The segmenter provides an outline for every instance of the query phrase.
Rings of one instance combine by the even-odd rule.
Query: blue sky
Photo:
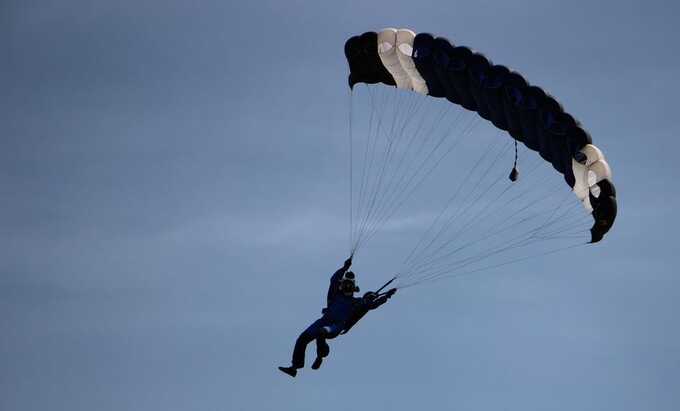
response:
[[[677,242],[680,168],[677,161],[679,127],[675,114],[680,58],[676,52],[678,4],[664,1],[541,1],[312,2],[124,1],[5,1],[0,8],[0,140],[0,408],[11,410],[345,410],[349,405],[375,409],[674,410],[680,402],[680,335],[676,316],[680,309]],[[386,26],[404,26],[440,34],[480,50],[549,90],[586,126],[611,163],[618,191],[619,215],[613,230],[601,244],[508,266],[497,270],[400,292],[389,304],[368,316],[349,334],[331,343],[332,355],[320,371],[305,370],[293,381],[274,368],[288,362],[295,336],[320,314],[328,278],[347,255],[347,69],[341,49],[348,36]],[[415,240],[404,233],[376,239],[375,248],[355,264],[361,285],[368,289],[384,281],[392,261],[390,244]]]

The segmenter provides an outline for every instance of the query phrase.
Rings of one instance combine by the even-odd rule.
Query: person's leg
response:
[[[331,339],[337,337],[341,331],[341,326],[331,324],[321,327],[319,334],[316,339],[317,352],[317,356],[311,368],[313,369],[317,369],[322,365],[323,359],[329,355],[330,349],[325,339]]]
[[[320,319],[313,323],[304,331],[300,335],[296,341],[292,358],[292,367],[298,369],[304,367],[305,351],[308,343],[317,338],[321,332],[322,324],[322,320]]]
[[[318,357],[325,357],[329,356],[330,348],[326,341],[326,338],[322,336],[316,338],[317,356]]]

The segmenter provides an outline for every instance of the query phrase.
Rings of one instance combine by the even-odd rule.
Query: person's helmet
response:
[[[351,294],[355,292],[359,292],[360,290],[356,284],[356,280],[355,275],[352,271],[346,271],[340,281],[340,285],[339,287],[342,292],[346,294]]]

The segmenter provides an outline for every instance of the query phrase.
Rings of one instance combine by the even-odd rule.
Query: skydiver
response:
[[[352,263],[352,256],[344,262],[343,266],[332,275],[327,295],[327,306],[322,311],[323,315],[300,334],[296,341],[292,357],[292,365],[288,367],[277,367],[283,372],[295,378],[297,370],[304,367],[305,353],[306,347],[312,340],[316,340],[317,357],[310,368],[317,370],[321,365],[324,357],[329,355],[330,350],[326,340],[334,338],[345,333],[369,311],[379,307],[394,295],[396,288],[391,289],[383,294],[377,294],[373,292],[368,292],[361,298],[352,295],[360,290],[356,283],[356,275],[349,269]]]

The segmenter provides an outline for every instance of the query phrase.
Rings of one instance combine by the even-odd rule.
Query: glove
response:
[[[344,266],[347,267],[351,266],[352,262],[352,257],[350,256],[346,261],[345,259]]]
[[[376,295],[374,292],[370,291],[368,292],[366,292],[363,297],[365,301],[369,302],[373,302],[375,300],[376,296]]]
[[[390,298],[395,294],[397,290],[396,288],[391,288],[393,289],[388,290],[386,294],[387,297]]]

